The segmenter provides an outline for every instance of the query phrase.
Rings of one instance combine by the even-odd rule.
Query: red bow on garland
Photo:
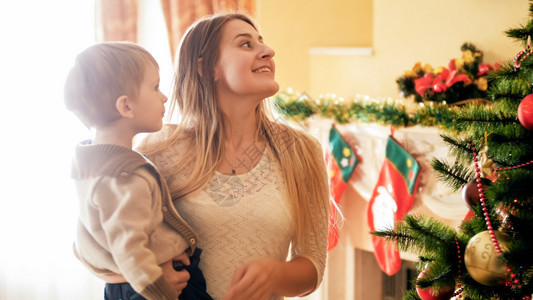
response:
[[[497,64],[495,64],[494,68],[492,65],[484,63],[480,63],[478,67],[478,72],[476,75],[477,77],[485,75],[489,73],[494,69],[499,69],[499,65]]]
[[[455,59],[452,59],[449,64],[449,69],[443,68],[442,72],[435,77],[433,73],[427,73],[422,77],[415,80],[415,88],[416,92],[422,96],[427,89],[432,89],[435,93],[445,92],[449,87],[458,82],[463,82],[470,83],[471,79],[465,74],[461,74],[457,75],[458,71],[455,64]]]

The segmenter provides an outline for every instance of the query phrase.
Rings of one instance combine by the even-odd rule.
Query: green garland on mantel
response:
[[[406,127],[418,125],[425,126],[433,126],[441,128],[452,128],[458,107],[444,104],[439,104],[434,102],[418,103],[415,111],[408,112],[402,100],[384,99],[375,99],[368,96],[358,96],[351,100],[340,98],[333,94],[328,94],[324,96],[320,96],[318,100],[315,100],[305,93],[298,93],[291,89],[275,94],[274,98],[278,113],[283,117],[296,122],[304,122],[313,116],[319,116],[325,118],[331,119],[340,124],[344,124],[358,121],[364,123],[377,123],[383,125],[393,125],[399,127]]]

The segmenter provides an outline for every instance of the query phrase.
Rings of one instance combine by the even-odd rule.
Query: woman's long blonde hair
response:
[[[188,153],[184,153],[175,174],[186,166],[191,167],[189,179],[171,191],[173,199],[179,199],[203,187],[212,177],[216,168],[223,159],[225,133],[222,112],[217,104],[217,94],[215,86],[214,69],[219,57],[219,46],[223,26],[230,20],[238,19],[248,23],[257,30],[256,26],[248,16],[238,13],[230,13],[210,16],[199,20],[189,27],[180,43],[175,70],[170,106],[171,115],[176,108],[179,119],[177,128],[165,141],[142,150],[149,155],[162,151],[172,143],[189,142]],[[329,193],[327,175],[320,147],[315,140],[307,134],[276,121],[267,102],[263,100],[256,109],[257,134],[264,136],[280,166],[294,218],[294,231],[298,240],[304,241],[305,229],[313,228],[311,210],[327,211]]]

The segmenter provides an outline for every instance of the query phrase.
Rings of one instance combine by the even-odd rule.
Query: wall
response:
[[[257,0],[257,18],[260,24],[262,33],[266,42],[276,50],[276,77],[282,90],[288,87],[293,87],[302,91],[308,91],[310,87],[310,79],[309,48],[320,46],[339,47],[368,46],[372,45],[373,34],[372,23],[372,0],[292,0],[288,1],[282,0]],[[327,69],[320,72],[329,73]]]
[[[453,0],[445,1],[407,0],[390,1],[382,0],[339,0],[335,1],[315,0],[304,1],[258,0],[258,19],[267,42],[276,49],[277,78],[282,90],[290,86],[299,91],[306,91],[313,97],[326,93],[333,93],[347,98],[354,97],[357,93],[377,97],[400,97],[394,80],[418,61],[436,66],[446,66],[450,59],[461,55],[460,47],[464,41],[470,41],[485,53],[485,62],[492,63],[511,59],[522,48],[504,35],[504,30],[528,22],[528,0]],[[369,56],[309,55],[310,47],[369,47],[373,47],[373,54]]]
[[[417,61],[428,62],[435,66],[448,64],[450,58],[461,56],[459,48],[463,42],[470,41],[485,53],[485,62],[505,61],[513,57],[522,48],[505,35],[504,31],[511,27],[515,27],[527,21],[528,12],[528,0],[471,0],[427,1],[423,0],[395,1],[376,0],[374,4],[376,8],[374,33],[377,65],[378,72],[376,78],[380,85],[373,92],[382,95],[396,95],[395,78],[411,67]]]

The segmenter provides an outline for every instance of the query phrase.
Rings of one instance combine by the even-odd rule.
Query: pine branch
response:
[[[472,164],[472,159],[473,151],[471,143],[467,141],[464,137],[457,137],[457,138],[447,135],[442,134],[440,135],[444,143],[448,144],[450,156],[455,156],[458,163],[465,165]],[[470,173],[468,178],[472,178],[474,173]],[[476,136],[473,140],[479,140],[480,137]],[[462,168],[467,169],[467,166]],[[479,152],[479,145],[478,150]]]
[[[397,223],[394,229],[375,231],[371,232],[372,234],[383,238],[390,242],[396,242],[399,248],[404,251],[422,254],[428,257],[444,249],[441,247],[448,247],[450,243],[455,238],[455,231],[446,225],[441,223],[437,220],[423,216],[406,215],[402,221]]]
[[[470,238],[476,234],[487,229],[486,226],[482,211],[480,206],[472,207],[472,210],[475,214],[476,217],[472,218],[465,222],[461,223],[460,228],[463,235],[462,237],[465,237],[464,244],[466,245]]]
[[[471,135],[471,139],[475,141],[484,137],[485,133],[489,133],[495,131],[503,131],[507,134],[516,136],[517,138],[520,134],[518,126],[522,127],[517,119],[515,114],[510,112],[497,111],[494,107],[473,105],[464,110],[460,110],[457,114],[455,128],[460,132]]]
[[[434,158],[431,164],[434,171],[436,172],[437,178],[455,191],[461,189],[464,184],[468,183],[469,179],[474,177],[475,173],[465,168],[459,164],[455,164],[451,166],[448,162]]]
[[[418,295],[416,291],[417,290],[410,290],[408,291],[407,291],[403,298],[403,300],[421,300],[421,299]]]
[[[486,197],[492,200],[496,207],[498,204],[509,205],[513,205],[515,199],[522,199],[522,203],[518,208],[521,210],[529,206],[532,206],[531,201],[522,198],[525,195],[533,195],[533,185],[531,179],[533,175],[533,169],[529,167],[529,170],[525,169],[520,169],[510,170],[501,174],[500,179],[492,184],[490,188],[485,191]]]
[[[503,95],[521,100],[524,97],[530,93],[530,84],[528,80],[520,78],[515,74],[508,77],[502,77],[495,81],[491,86],[488,92],[489,98],[495,101],[501,101],[500,96]]]
[[[443,288],[447,288],[454,285],[454,281],[449,279],[452,279],[455,274],[455,270],[450,265],[446,264],[440,264],[440,270],[436,271],[437,269],[434,265],[426,271],[428,275],[424,278],[418,279],[416,285],[422,288],[427,288],[432,287],[437,290],[439,290]]]
[[[533,133],[526,130],[522,130],[519,126],[518,130],[525,135],[516,138],[510,134],[492,133],[488,138],[489,149],[488,154],[490,157],[498,167],[511,167],[524,162],[531,161],[533,157]]]
[[[518,28],[512,28],[505,31],[505,34],[509,37],[519,41],[524,47],[525,48],[527,41],[528,36],[533,36],[533,22],[529,22],[525,25],[521,26]]]

